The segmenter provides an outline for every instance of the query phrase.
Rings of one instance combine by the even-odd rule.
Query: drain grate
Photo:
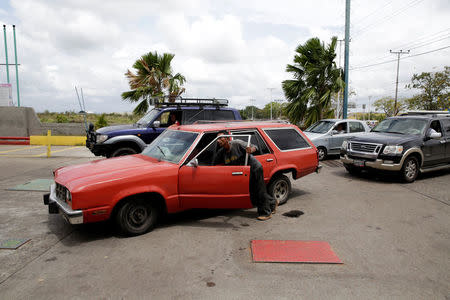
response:
[[[343,167],[343,163],[341,161],[337,160],[330,160],[326,161],[323,161],[320,163],[330,167]]]

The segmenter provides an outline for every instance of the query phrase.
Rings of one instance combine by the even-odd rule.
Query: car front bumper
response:
[[[56,197],[56,185],[52,184],[50,189],[50,193],[43,196],[44,204],[48,205],[49,213],[52,214],[59,213],[71,224],[80,224],[84,223],[83,210],[74,210],[66,203]]]
[[[402,166],[402,163],[390,163],[392,162],[387,163],[386,160],[381,159],[377,159],[373,161],[371,160],[366,160],[363,158],[359,159],[349,158],[347,154],[343,154],[341,153],[340,159],[344,164],[355,165],[359,165],[362,160],[364,163],[364,167],[367,167],[375,169],[391,171],[397,171],[401,170]],[[357,164],[354,162],[358,161],[358,163]]]

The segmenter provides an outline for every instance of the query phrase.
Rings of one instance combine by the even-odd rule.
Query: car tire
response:
[[[273,197],[279,202],[279,205],[286,203],[289,197],[291,190],[291,183],[288,177],[284,175],[280,175],[272,179],[272,180],[269,185],[268,189],[268,193]]]
[[[359,175],[362,171],[362,169],[354,166],[350,164],[345,164],[344,162],[344,166],[348,173],[352,175]]]
[[[319,161],[323,161],[327,156],[327,152],[326,148],[322,147],[318,147],[317,149],[318,153],[318,157]]]
[[[152,230],[156,223],[160,214],[160,211],[156,205],[151,201],[147,199],[139,199],[131,199],[123,203],[118,209],[115,218],[116,223],[122,233],[128,236],[140,235]]]
[[[403,164],[401,171],[401,176],[402,180],[406,183],[410,183],[414,182],[417,177],[419,173],[419,163],[416,157],[412,156],[406,158]]]
[[[122,147],[115,150],[111,153],[110,157],[115,157],[129,155],[135,154],[139,153],[133,148],[129,147]]]

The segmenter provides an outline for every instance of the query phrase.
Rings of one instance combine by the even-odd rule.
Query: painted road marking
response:
[[[51,151],[51,154],[65,151],[78,148],[80,148],[83,146],[74,146],[69,148]],[[47,155],[46,151],[45,153],[42,153],[37,155],[33,155],[33,157],[47,156],[45,155]]]
[[[35,148],[45,147],[43,146],[34,146],[32,147],[26,147],[18,149],[9,150],[5,151],[0,151],[0,154],[7,153],[15,152],[20,151],[31,149],[37,149]]]

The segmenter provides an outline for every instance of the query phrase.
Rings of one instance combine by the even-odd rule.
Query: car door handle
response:
[[[243,172],[232,172],[232,176],[238,176],[243,175]]]
[[[272,159],[266,159],[267,162],[272,162],[274,160]]]
[[[445,140],[441,140],[440,142],[441,144],[445,144],[447,142]]]

